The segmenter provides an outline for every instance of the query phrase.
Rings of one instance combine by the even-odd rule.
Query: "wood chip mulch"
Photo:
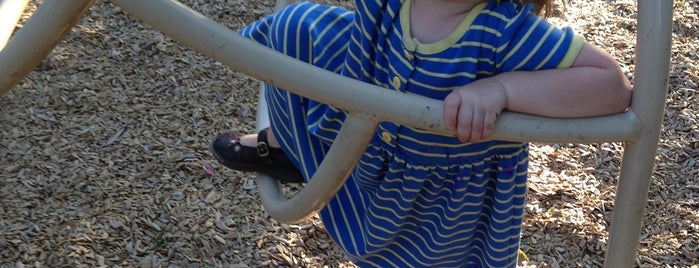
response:
[[[84,18],[29,77],[0,99],[0,267],[354,267],[334,244],[317,217],[298,225],[283,225],[268,216],[261,205],[252,175],[225,169],[209,154],[208,143],[218,133],[230,130],[246,133],[254,130],[257,96],[257,81],[202,56],[101,0],[95,3]],[[666,110],[636,263],[637,267],[699,267],[699,96],[697,92],[699,77],[699,0],[675,0],[674,44]],[[621,159],[622,143],[586,144],[532,144],[529,198],[521,248],[529,257],[528,267],[600,267],[603,261]],[[633,75],[636,1],[569,0],[556,11],[555,23],[571,25],[588,39],[616,57],[629,77]],[[234,30],[272,11],[273,0],[190,0],[182,2]],[[33,1],[25,14],[25,20],[40,1]],[[351,6],[351,1],[341,1],[343,6]]]

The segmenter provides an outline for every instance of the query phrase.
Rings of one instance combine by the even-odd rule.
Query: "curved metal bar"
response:
[[[320,166],[307,185],[299,193],[288,199],[281,192],[275,179],[262,174],[258,174],[258,184],[262,202],[267,212],[277,220],[287,223],[298,223],[312,216],[325,206],[335,195],[342,186],[355,165],[359,160],[371,138],[379,122],[364,118],[360,115],[349,114],[338,136]]]
[[[614,211],[610,229],[609,242],[604,267],[633,267],[638,248],[644,210],[647,201],[651,174],[653,170],[663,116],[668,84],[670,54],[671,50],[673,0],[638,1],[638,26],[634,94],[631,108],[638,116],[642,130],[639,140],[627,144],[624,150],[621,173],[614,205]]]
[[[229,66],[273,85],[279,86],[301,95],[357,113],[367,112],[366,117],[371,121],[391,121],[410,126],[428,129],[443,133],[451,133],[443,126],[441,101],[415,95],[388,90],[335,74],[296,60],[262,46],[211,20],[176,1],[168,0],[111,0],[125,11],[200,52]],[[557,142],[577,142],[635,141],[639,132],[638,121],[633,113],[628,112],[622,114],[596,118],[578,119],[553,119],[510,113],[503,114],[496,126],[494,137],[511,140]],[[296,199],[291,203],[284,201],[283,195],[262,175],[260,194],[264,200],[265,208],[285,213],[294,207],[309,208],[326,203],[335,192],[320,192],[312,189],[339,189],[340,185],[330,185],[345,179],[341,177],[313,178],[299,194],[316,198]],[[294,222],[310,215],[275,214],[287,221]],[[326,158],[321,167],[338,164]],[[353,146],[363,148],[365,144],[354,144]],[[346,160],[340,163],[355,164]],[[360,157],[358,152],[352,159]],[[315,209],[305,211],[311,213]]]
[[[79,21],[81,17],[94,0],[71,0],[69,1],[44,1],[20,30],[15,33],[6,46],[0,53],[0,96],[4,95],[12,87],[18,83],[38,65],[72,27]]]
[[[30,0],[0,0],[0,50],[2,50],[7,43],[11,36],[21,16],[29,1]]]
[[[132,15],[151,25],[162,32],[206,55],[242,72],[257,78],[267,83],[284,88],[297,94],[353,112],[368,113],[377,121],[390,121],[409,126],[431,130],[442,133],[454,134],[446,128],[442,118],[442,101],[431,99],[421,96],[388,90],[339,75],[296,60],[260,45],[213,21],[174,0],[113,0],[111,1]],[[572,119],[553,119],[505,112],[498,121],[492,138],[519,141],[550,142],[563,143],[567,142],[584,143],[637,140],[640,128],[634,114],[628,113],[596,118]]]

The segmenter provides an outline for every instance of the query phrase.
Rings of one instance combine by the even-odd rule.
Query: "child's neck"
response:
[[[470,11],[478,4],[487,0],[411,0],[410,17],[410,21],[411,35],[422,43],[428,44],[437,42],[443,39],[453,32],[463,20]]]

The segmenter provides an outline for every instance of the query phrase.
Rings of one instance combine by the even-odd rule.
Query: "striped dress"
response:
[[[382,121],[358,164],[336,196],[319,214],[331,237],[355,264],[361,267],[509,267],[516,266],[526,191],[528,144],[493,139],[475,143],[461,143],[454,137]],[[292,5],[241,30],[243,35],[287,55],[330,71],[393,90],[418,94],[441,100],[451,91],[477,79],[505,72],[569,67],[578,55],[583,41],[569,29],[556,28],[533,14],[531,6],[505,0],[494,0],[477,5],[451,35],[436,43],[424,44],[411,37],[409,24],[410,0],[357,0],[356,11],[304,2]],[[345,117],[343,111],[268,85],[266,92],[273,131],[287,154],[297,165],[307,179],[312,177],[339,131]]]

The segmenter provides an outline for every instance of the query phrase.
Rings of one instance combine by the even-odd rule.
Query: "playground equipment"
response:
[[[242,37],[235,32],[203,16],[174,0],[111,0],[115,5],[173,38],[226,65],[265,82],[346,110],[350,113],[335,143],[316,174],[299,193],[288,199],[283,195],[274,179],[258,173],[259,190],[265,209],[276,219],[289,223],[302,221],[322,208],[341,186],[351,168],[355,165],[379,122],[388,121],[450,134],[442,120],[440,101],[388,90],[354,80],[296,61]],[[664,109],[669,69],[673,0],[638,0],[638,9],[636,68],[634,78],[634,94],[631,107],[627,112],[609,116],[579,119],[552,119],[507,112],[503,114],[497,123],[494,138],[507,140],[560,143],[625,142],[623,157],[604,267],[632,267],[638,246],[644,208],[647,198]],[[45,57],[87,10],[93,0],[72,0],[68,1],[44,0],[38,9],[19,31],[12,35],[16,23],[29,0],[0,0],[0,83],[0,96],[22,80]],[[294,1],[279,1],[278,8]],[[398,109],[409,106],[413,109]]]

